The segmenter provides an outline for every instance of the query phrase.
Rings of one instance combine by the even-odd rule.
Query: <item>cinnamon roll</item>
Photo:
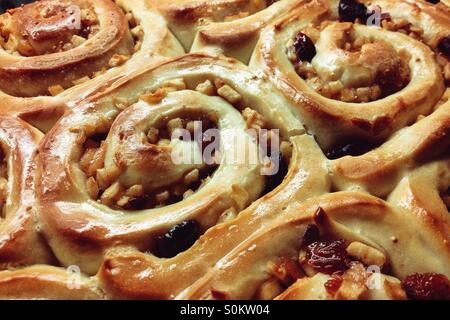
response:
[[[286,17],[265,30],[257,47],[252,61],[254,66],[264,68],[278,88],[283,91],[297,107],[299,115],[327,153],[332,153],[333,148],[349,139],[358,138],[368,145],[379,145],[396,131],[415,122],[419,116],[431,114],[448,86],[449,66],[446,45],[449,29],[449,10],[442,5],[438,8],[423,1],[317,1],[312,1],[304,7],[292,12]]]
[[[48,117],[50,112],[45,113],[45,109],[61,108],[73,101],[99,91],[108,80],[125,75],[164,56],[169,56],[183,53],[182,48],[167,29],[164,20],[146,5],[143,0],[122,1],[100,0],[91,1],[79,0],[41,0],[8,10],[0,16],[0,89],[3,99],[0,112],[25,113],[38,110],[36,117],[40,120]]]
[[[278,190],[245,210],[236,219],[210,229],[189,251],[164,261],[127,249],[111,250],[99,274],[105,289],[113,296],[124,298],[226,299],[412,299],[449,299],[449,221],[445,195],[449,186],[449,160],[434,162],[410,172],[392,191],[386,201],[358,191],[343,191],[330,193],[333,176],[326,171],[328,161],[310,137],[302,136],[297,138],[304,149],[294,150],[292,161],[300,166],[293,167]],[[224,236],[228,237],[226,255],[217,254],[218,249],[225,246],[217,240]],[[292,196],[299,201],[294,203],[286,201]],[[145,271],[152,275],[145,278],[139,277]],[[312,174],[305,177],[303,170]],[[238,270],[248,270],[244,274]]]
[[[0,208],[0,298],[149,299],[403,300],[407,299],[450,300],[450,10],[449,1],[401,0],[299,0],[257,1],[253,0],[193,1],[92,1],[46,0],[15,9],[0,16],[1,46],[7,70],[17,61],[48,59],[54,55],[73,58],[106,29],[101,19],[111,15],[126,23],[109,25],[122,35],[115,43],[97,47],[106,50],[91,60],[91,49],[73,67],[63,66],[66,76],[97,71],[113,60],[119,64],[72,87],[49,73],[28,77],[31,73],[13,70],[17,75],[4,82],[2,110],[21,116],[0,115]],[[46,14],[40,8],[61,8],[31,27],[16,15]],[[22,31],[37,29],[50,32],[55,24],[60,32],[39,42]],[[52,97],[31,90],[44,89],[51,80],[66,90]],[[71,20],[76,15],[93,17],[88,27],[72,28]],[[18,85],[17,78],[32,81],[31,86]],[[70,42],[78,37],[87,39],[81,45]],[[7,90],[21,90],[15,98]],[[102,4],[110,9],[98,11]]]
[[[95,273],[101,264],[104,251],[110,247],[130,245],[159,257],[169,258],[185,250],[203,233],[213,225],[232,218],[267,191],[282,172],[282,168],[289,159],[290,147],[289,137],[301,132],[301,125],[288,110],[270,108],[268,102],[283,105],[284,98],[263,88],[269,83],[257,77],[236,61],[192,54],[162,64],[93,98],[64,116],[46,137],[40,147],[37,178],[37,194],[43,231],[57,258],[65,265],[77,264],[87,273]]]

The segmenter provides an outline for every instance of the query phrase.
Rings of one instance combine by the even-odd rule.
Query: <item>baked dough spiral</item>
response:
[[[280,187],[245,210],[236,219],[208,230],[198,242],[187,251],[171,259],[164,261],[126,249],[112,250],[98,275],[109,295],[121,298],[232,299],[301,299],[405,299],[405,294],[400,285],[400,281],[415,273],[439,273],[449,277],[448,264],[450,260],[448,210],[440,196],[450,185],[448,160],[434,162],[410,172],[395,186],[386,201],[358,191],[343,191],[327,194],[334,183],[333,173],[326,169],[331,165],[310,136],[300,136],[295,138],[298,149],[294,149],[289,172]],[[338,239],[346,244],[342,249],[355,260],[345,272],[339,275],[338,288],[328,291],[325,284],[334,277],[327,272],[314,270],[304,258],[304,238],[312,224],[321,232],[317,239]],[[368,271],[367,266],[378,268],[379,287],[369,288],[372,275]],[[228,238],[225,245],[219,241],[222,236]],[[143,279],[139,276],[145,272],[152,275]],[[250,271],[243,274],[237,271],[245,269]],[[226,254],[217,254],[220,247]],[[389,270],[389,275],[383,274],[384,270]]]
[[[163,245],[156,238],[171,228],[188,228],[192,233],[203,232],[220,221],[232,218],[262,194],[267,183],[261,170],[272,163],[258,159],[258,142],[247,132],[248,128],[279,127],[286,139],[302,127],[290,112],[270,108],[267,101],[282,105],[285,100],[276,94],[264,90],[265,82],[249,72],[236,61],[192,54],[169,61],[145,72],[130,81],[121,83],[64,116],[47,136],[41,145],[37,176],[38,196],[43,231],[57,258],[65,265],[78,264],[84,272],[95,273],[102,262],[103,251],[111,246],[132,245],[143,251],[150,251],[164,257],[173,255],[171,249],[158,248]],[[218,131],[219,160],[209,166],[201,151],[210,147],[205,138],[201,138],[201,147],[195,139],[177,139],[172,137],[176,130],[194,128],[195,119],[205,126]],[[181,157],[188,156],[188,161],[176,161],[178,153]],[[237,150],[244,158],[234,158]],[[279,157],[273,149],[274,159]],[[286,140],[284,146],[290,147]]]
[[[1,195],[0,236],[0,269],[38,263],[49,263],[53,262],[51,253],[47,249],[46,245],[37,230],[36,210],[34,204],[34,194],[33,173],[34,167],[33,154],[42,134],[24,122],[8,116],[0,116],[1,169],[0,189]]]
[[[348,1],[367,6],[368,12],[378,9],[378,16],[346,17],[345,12],[339,15],[340,1],[312,1],[304,8],[300,8],[265,30],[257,47],[252,62],[255,67],[264,68],[272,78],[275,85],[298,106],[298,111],[309,131],[314,134],[323,148],[328,151],[344,140],[358,137],[368,143],[380,144],[399,129],[416,121],[418,116],[430,114],[444,93],[449,75],[448,57],[440,57],[438,62],[434,55],[444,56],[437,49],[439,40],[448,38],[449,21],[447,8],[437,8],[423,1]],[[353,22],[364,19],[373,24],[379,23],[380,27]]]
[[[448,211],[441,196],[448,188],[448,160],[423,164],[433,159],[448,157],[449,109],[446,73],[448,59],[438,46],[448,35],[448,13],[441,3],[438,11],[433,5],[417,1],[373,3],[389,14],[390,24],[383,25],[392,31],[350,22],[338,22],[338,1],[311,1],[263,30],[250,64],[252,70],[262,70],[291,103],[296,115],[320,144],[322,151],[303,136],[304,154],[315,154],[310,165],[302,164],[307,172],[316,166],[315,173],[323,176],[306,179],[303,171],[292,163],[300,163],[302,157],[293,155],[290,172],[277,189],[242,212],[237,219],[208,230],[192,248],[173,258],[164,261],[126,249],[113,250],[98,274],[107,291],[114,296],[134,298],[226,299],[273,298],[280,293],[279,298],[316,299],[344,298],[351,299],[401,299],[412,296],[406,287],[412,273],[439,273],[448,277],[449,247],[449,224]],[[405,81],[396,88],[397,83],[388,84],[392,92],[383,92],[382,81],[378,85],[381,92],[370,102],[359,101],[357,95],[353,103],[344,102],[342,97],[324,97],[302,80],[289,59],[289,48],[299,29],[314,26],[314,20],[324,21],[324,30],[318,30],[322,42],[316,44],[318,67],[343,68],[339,82],[347,81],[350,88],[359,81],[367,85],[385,75],[391,80]],[[326,289],[331,276],[316,272],[304,275],[308,267],[300,266],[301,242],[298,237],[313,220],[319,208],[329,220],[323,237],[341,239],[356,261],[339,278],[341,289],[330,293]],[[383,285],[378,291],[369,290],[365,281],[371,278],[361,266],[367,264],[367,255],[383,256],[390,276],[381,274]],[[335,146],[350,138],[368,141],[354,156],[345,156],[349,147],[340,149]],[[353,43],[359,38],[368,38],[348,49],[351,54],[340,56],[342,41],[347,35]],[[218,254],[217,239],[225,235],[229,240],[224,254]],[[286,278],[273,280],[267,264],[274,265]],[[416,12],[414,22],[397,22],[404,12]],[[395,232],[401,223],[415,227],[412,233],[406,230]],[[407,26],[403,32],[394,32],[396,22]],[[296,271],[289,271],[293,266],[280,261],[295,260]],[[297,224],[290,220],[288,211],[298,218]],[[360,291],[348,291],[357,281]],[[370,143],[383,145],[370,152]],[[145,272],[151,275],[144,280],[137,276]],[[289,184],[297,186],[295,196]],[[286,201],[285,194],[297,202]],[[402,50],[408,53],[405,64]],[[388,56],[385,60],[379,59],[381,53]],[[237,270],[253,270],[244,274]],[[329,64],[320,63],[329,57]],[[412,29],[417,23],[422,29]],[[444,280],[444,287],[448,287],[448,280]],[[430,250],[435,252],[424,258]],[[336,223],[331,222],[336,213]],[[320,189],[308,189],[313,185]],[[304,207],[310,202],[310,210]],[[339,191],[330,195],[316,196]],[[428,203],[423,199],[434,199]],[[347,68],[354,68],[345,74]]]
[[[1,112],[21,114],[45,123],[40,125],[48,129],[48,119],[53,113],[62,114],[60,109],[75,101],[100,91],[107,81],[130,73],[165,56],[182,54],[183,50],[177,41],[167,29],[164,21],[156,12],[148,8],[143,0],[122,1],[98,0],[93,1],[79,0],[42,0],[9,10],[0,16],[0,89],[2,97]]]
[[[21,140],[30,158],[28,205],[34,205],[28,217],[31,228],[24,228],[20,239],[40,238],[42,256],[24,255],[34,246],[8,247],[12,255],[0,261],[0,277],[0,298],[149,299],[329,299],[450,299],[450,11],[447,1],[401,0],[286,0],[276,1],[234,0],[208,1],[198,0],[160,1],[146,0],[144,13],[151,13],[167,39],[152,47],[156,61],[133,60],[140,50],[122,66],[53,97],[44,97],[46,111],[30,108],[20,116],[47,132],[39,144]],[[69,107],[55,125],[43,126],[56,100]],[[8,121],[38,136],[37,131],[23,121],[7,116]],[[10,216],[24,217],[12,210]]]
[[[265,26],[294,9],[303,5],[308,1],[302,0],[277,1],[267,0],[226,0],[222,1],[192,0],[175,1],[165,0],[149,0],[148,2],[166,18],[169,28],[177,37],[187,51],[196,52],[203,52],[211,54],[221,54],[238,59],[244,63],[248,63],[261,31]]]

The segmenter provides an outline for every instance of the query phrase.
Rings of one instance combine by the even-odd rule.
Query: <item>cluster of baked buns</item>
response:
[[[323,299],[450,299],[450,1],[401,0],[40,0],[23,2],[2,1],[0,19],[0,299]]]

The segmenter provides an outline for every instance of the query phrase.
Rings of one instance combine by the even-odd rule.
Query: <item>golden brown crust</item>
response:
[[[178,42],[168,30],[164,20],[142,0],[122,1],[99,0],[93,2],[82,0],[71,1],[67,0],[46,0],[30,4],[30,10],[16,9],[10,13],[29,16],[34,15],[42,7],[47,8],[62,3],[66,7],[84,8],[86,6],[94,6],[97,21],[96,31],[89,36],[79,31],[84,41],[59,52],[51,52],[33,56],[25,56],[0,48],[2,53],[0,61],[2,77],[0,113],[18,114],[46,130],[49,125],[41,120],[54,112],[59,116],[65,108],[70,108],[78,100],[83,99],[104,89],[105,83],[127,75],[166,56],[182,54],[183,50]],[[67,27],[58,20],[53,22],[60,31],[49,35],[51,42],[61,34],[67,34]],[[45,45],[48,41],[41,41],[38,45]],[[54,115],[51,124],[58,118]]]
[[[42,265],[35,265],[35,266],[13,271],[4,271],[0,272],[0,300],[9,299],[23,299],[27,300],[32,299],[61,300],[95,300],[104,299],[103,293],[96,287],[95,280],[89,279],[84,276],[76,274],[68,270]]]
[[[30,264],[52,262],[52,255],[47,249],[46,245],[37,230],[36,213],[34,203],[34,189],[33,176],[34,164],[33,159],[34,153],[41,136],[35,129],[31,129],[26,123],[8,116],[0,116],[0,140],[7,168],[8,189],[6,193],[6,202],[0,222],[0,269]]]
[[[311,132],[316,135],[319,142],[325,149],[329,149],[337,141],[356,135],[372,140],[383,140],[397,130],[414,121],[419,115],[430,113],[442,95],[445,88],[441,70],[428,46],[400,33],[393,33],[359,24],[352,24],[352,32],[357,37],[367,37],[384,41],[393,46],[399,55],[406,50],[410,56],[409,65],[411,72],[411,81],[403,90],[373,102],[354,104],[329,99],[316,92],[302,79],[297,75],[284,49],[287,42],[300,30],[307,27],[309,23],[317,21],[336,21],[338,2],[316,0],[297,10],[265,30],[256,49],[256,54],[253,59],[253,67],[263,67],[276,85],[297,106],[299,114]],[[438,40],[445,36],[449,26],[448,13],[442,12],[426,4],[415,5],[405,1],[398,6],[396,1],[370,1],[372,6],[378,5],[394,19],[404,18],[424,30],[423,40],[434,49]],[[340,24],[336,23],[329,26],[321,32],[323,38],[316,44],[318,52],[311,65],[323,68],[333,67],[335,71],[325,69],[323,72],[339,72],[340,68],[351,68],[348,56],[340,66],[341,50],[336,48]],[[404,12],[415,12],[420,10],[410,18],[402,16]],[[357,78],[359,70],[347,71]],[[372,68],[373,64],[367,64]]]
[[[109,61],[114,54],[131,55],[133,48],[133,42],[125,15],[112,1],[98,0],[94,2],[98,16],[100,31],[79,46],[67,51],[46,54],[42,53],[33,57],[23,57],[10,54],[0,59],[0,87],[3,92],[14,96],[31,97],[39,95],[47,95],[49,87],[56,85],[67,87],[72,85],[72,81],[91,75],[103,67],[107,67]],[[63,1],[47,1],[33,3],[10,11],[13,21],[20,24],[16,28],[12,27],[9,36],[26,33],[29,38],[36,34],[42,35],[44,30],[49,29],[53,32],[45,37],[56,37],[69,28],[59,21],[52,21],[51,25],[42,27],[38,30],[28,30],[29,21],[39,18],[39,13],[46,8],[51,11],[54,6],[65,5]],[[82,5],[83,1],[73,2],[75,8]],[[33,40],[37,42],[46,40],[42,37]],[[79,18],[74,15],[72,19]]]
[[[440,280],[450,276],[450,58],[449,54],[450,14],[446,1],[435,4],[422,0],[357,0],[370,10],[355,19],[338,10],[339,0],[246,0],[114,1],[98,0],[127,20],[123,29],[136,45],[130,57],[103,52],[98,56],[117,66],[93,79],[81,79],[78,84],[53,97],[14,97],[4,94],[0,106],[5,113],[16,113],[24,120],[0,114],[0,161],[0,197],[0,270],[0,291],[0,298],[75,299],[311,299],[366,300],[418,298],[410,292],[421,284],[410,280],[412,274],[440,274]],[[23,18],[36,15],[33,6],[15,10],[24,23],[8,16],[0,18],[12,33],[10,39],[0,32],[0,46],[19,60],[49,59],[53,47],[62,56],[81,49],[85,42],[73,36],[79,31],[70,20],[85,0],[47,0],[56,3],[69,2],[68,10],[56,5],[56,15],[30,26]],[[95,19],[102,14],[84,11],[92,28],[80,28],[94,38],[102,32]],[[213,144],[204,130],[215,131],[218,147],[206,163],[207,151]],[[58,25],[58,33],[48,32],[48,25]],[[201,135],[190,139],[198,127],[203,127]],[[266,170],[276,164],[280,166],[268,176]],[[39,143],[42,134],[23,120],[47,133]],[[430,292],[435,297],[450,292]],[[266,138],[275,145],[263,145]]]
[[[256,76],[235,60],[216,58],[198,54],[192,54],[177,58],[145,71],[130,81],[118,82],[108,91],[94,97],[85,105],[64,116],[58,124],[41,144],[38,171],[38,198],[44,232],[58,259],[67,265],[77,263],[87,272],[94,274],[102,260],[103,250],[115,245],[132,245],[146,251],[154,245],[154,237],[184,220],[196,220],[203,230],[217,223],[220,215],[229,210],[238,213],[259,196],[264,189],[265,179],[261,172],[261,162],[245,162],[238,166],[233,165],[231,158],[233,150],[240,148],[233,137],[246,137],[246,125],[241,114],[222,98],[213,97],[193,91],[197,84],[209,79],[226,83],[239,93],[242,105],[248,106],[267,117],[271,116],[271,123],[280,127],[283,136],[287,138],[296,134],[301,126],[290,114],[280,110],[275,114],[266,101],[282,105],[284,101],[279,95],[263,89],[269,84]],[[136,214],[112,211],[103,204],[96,203],[89,198],[84,185],[86,178],[79,170],[80,145],[100,127],[106,129],[104,171],[113,172],[119,167],[119,183],[126,188],[139,184],[151,193],[163,186],[167,188],[173,180],[195,168],[188,165],[170,163],[158,150],[165,154],[164,148],[141,142],[141,134],[150,126],[159,124],[164,121],[161,114],[169,119],[186,114],[201,114],[216,118],[218,128],[222,133],[220,151],[222,155],[219,166],[205,185],[188,198],[169,206],[140,211]],[[148,106],[146,92],[154,92],[163,84],[184,76],[184,81],[190,90],[170,93],[161,101]],[[115,101],[121,101],[130,106],[119,115]],[[256,154],[257,150],[252,141],[242,153]]]

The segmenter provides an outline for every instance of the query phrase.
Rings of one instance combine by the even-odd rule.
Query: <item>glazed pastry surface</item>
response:
[[[450,5],[449,1],[401,0],[177,0],[38,0],[0,13],[0,299],[156,299],[359,300],[450,299]]]

